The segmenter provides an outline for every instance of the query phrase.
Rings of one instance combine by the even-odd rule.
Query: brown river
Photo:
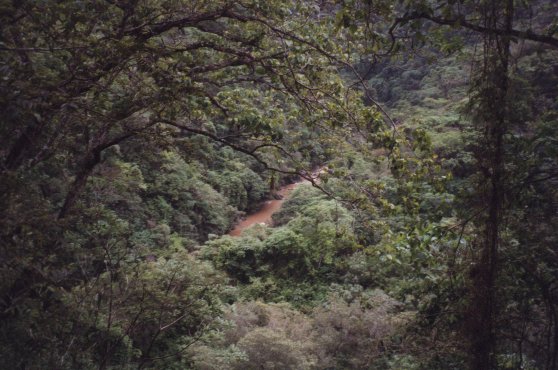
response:
[[[272,220],[271,216],[280,209],[284,202],[295,188],[302,184],[310,184],[310,181],[304,179],[294,183],[283,186],[277,192],[281,199],[271,200],[266,201],[258,211],[249,215],[244,219],[240,221],[228,235],[233,236],[239,236],[246,229],[255,224],[262,224],[271,225]],[[324,168],[320,168],[312,172],[312,177],[316,178],[316,182],[319,182],[319,174],[326,170]]]

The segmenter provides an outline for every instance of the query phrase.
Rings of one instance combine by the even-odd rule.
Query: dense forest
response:
[[[0,369],[443,369],[558,369],[558,3],[551,0],[90,0],[0,0]],[[234,227],[266,211],[266,217]]]

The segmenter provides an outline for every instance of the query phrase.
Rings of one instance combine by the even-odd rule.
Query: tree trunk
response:
[[[504,158],[504,136],[508,130],[509,110],[507,98],[509,86],[508,71],[509,67],[510,43],[509,37],[489,33],[484,35],[484,55],[481,72],[477,87],[478,110],[474,115],[484,136],[482,146],[477,152],[477,162],[488,178],[487,185],[480,183],[478,190],[481,205],[485,210],[485,218],[480,226],[482,231],[479,237],[480,256],[473,281],[475,286],[473,294],[471,311],[473,318],[473,324],[471,332],[471,368],[477,370],[488,370],[496,368],[496,348],[495,321],[497,306],[495,300],[495,293],[498,268],[498,253],[503,212],[503,205],[505,189]],[[514,13],[513,0],[495,1],[488,2],[485,12],[485,27],[495,28],[503,22],[508,30],[512,29]]]
[[[63,205],[58,214],[58,220],[63,219],[74,205],[85,186],[90,175],[95,167],[101,160],[101,150],[95,150],[88,154],[82,167],[76,176],[65,198]]]

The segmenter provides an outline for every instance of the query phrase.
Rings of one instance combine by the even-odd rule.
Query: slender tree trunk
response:
[[[496,349],[495,320],[497,307],[496,302],[496,282],[498,270],[498,253],[503,213],[503,204],[505,188],[504,157],[504,137],[508,129],[509,115],[508,99],[509,81],[508,72],[509,66],[510,42],[509,37],[490,34],[484,34],[484,57],[477,94],[478,105],[475,119],[484,133],[483,147],[478,149],[478,162],[487,177],[487,185],[479,185],[479,198],[482,202],[480,206],[487,207],[478,244],[481,250],[476,273],[474,277],[475,288],[472,299],[473,324],[471,334],[471,368],[477,370],[488,370],[496,368]],[[488,1],[485,11],[485,26],[496,29],[503,21],[507,30],[512,29],[514,13],[513,0]]]
[[[63,219],[74,205],[77,199],[82,192],[86,185],[88,179],[96,165],[101,162],[101,150],[96,150],[93,152],[88,154],[86,159],[82,167],[76,176],[65,198],[63,205],[58,214],[58,219]]]
[[[127,139],[134,136],[137,132],[129,132],[104,143],[98,145],[89,151],[86,155],[82,163],[83,163],[81,168],[78,172],[65,198],[63,205],[58,214],[58,220],[65,218],[68,213],[75,203],[87,184],[88,179],[97,164],[101,163],[101,155],[104,150],[114,145],[118,144]],[[104,132],[99,136],[105,136]],[[150,126],[149,124],[144,129]]]
[[[24,132],[18,137],[13,145],[9,151],[4,163],[4,168],[8,170],[14,170],[18,168],[24,160],[24,156],[25,152],[33,143],[37,138],[42,128],[42,124],[38,123],[34,123],[26,128]]]

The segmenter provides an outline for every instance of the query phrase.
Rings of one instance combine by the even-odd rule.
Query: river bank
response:
[[[231,236],[240,236],[244,230],[256,224],[264,224],[268,226],[272,224],[272,215],[279,210],[284,202],[297,187],[303,184],[310,184],[310,181],[306,179],[301,179],[293,183],[282,186],[276,193],[279,199],[274,199],[265,201],[259,210],[251,214],[236,224],[234,228],[227,234]],[[319,181],[319,176],[325,169],[325,167],[320,167],[312,172],[311,177]]]

